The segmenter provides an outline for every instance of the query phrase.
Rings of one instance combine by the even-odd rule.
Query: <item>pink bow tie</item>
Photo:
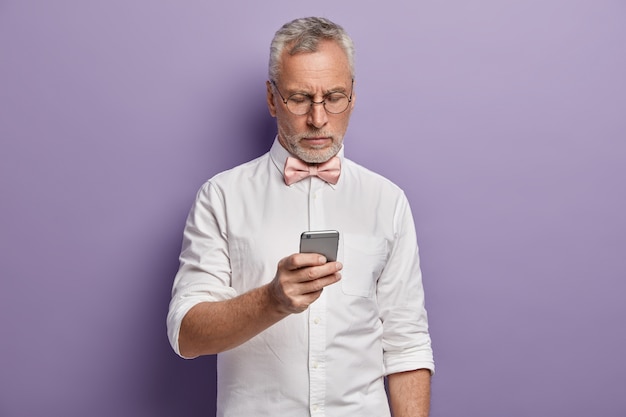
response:
[[[334,157],[321,164],[315,165],[308,165],[302,161],[296,158],[288,157],[285,165],[284,174],[285,184],[290,185],[310,176],[316,176],[333,185],[337,183],[340,175],[340,171],[341,163],[339,157]]]

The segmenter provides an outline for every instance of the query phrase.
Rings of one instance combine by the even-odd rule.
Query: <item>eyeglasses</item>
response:
[[[339,114],[345,112],[348,108],[352,100],[353,86],[354,80],[352,80],[350,96],[338,91],[328,93],[324,96],[322,101],[317,102],[313,100],[312,96],[301,93],[294,94],[285,99],[279,90],[275,82],[272,80],[271,82],[289,111],[295,115],[306,115],[314,105],[323,104],[325,111],[331,114]]]

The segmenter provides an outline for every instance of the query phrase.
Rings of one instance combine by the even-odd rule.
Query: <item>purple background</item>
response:
[[[75,0],[0,0],[0,416],[207,416],[214,411],[214,357],[185,362],[170,351],[165,332],[165,317],[186,214],[200,184],[213,174],[266,152],[274,136],[274,123],[266,110],[264,92],[268,46],[274,31],[284,22],[303,15],[325,15],[344,25],[357,43],[357,105],[346,140],[346,155],[395,181],[405,189],[414,210],[421,249],[437,369],[433,389],[432,416],[517,416],[622,417],[626,415],[626,49],[626,2],[616,0],[448,1],[394,1],[240,2],[113,0],[92,2]]]

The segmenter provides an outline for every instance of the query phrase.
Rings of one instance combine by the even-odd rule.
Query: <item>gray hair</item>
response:
[[[288,45],[289,47],[288,53],[291,55],[304,52],[316,52],[320,41],[325,40],[331,40],[336,41],[346,54],[353,79],[354,77],[354,62],[355,48],[352,40],[342,27],[325,18],[319,17],[309,17],[296,19],[284,25],[276,33],[271,43],[270,49],[269,70],[269,79],[276,82],[279,76],[282,53]]]

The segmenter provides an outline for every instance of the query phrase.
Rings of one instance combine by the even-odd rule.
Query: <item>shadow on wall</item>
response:
[[[185,214],[181,214],[173,222],[170,218],[165,233],[161,222],[160,238],[147,240],[148,251],[152,253],[154,261],[144,268],[143,274],[150,276],[151,288],[146,290],[143,296],[150,299],[142,303],[142,310],[135,325],[136,331],[134,338],[136,344],[132,367],[135,375],[128,375],[133,381],[134,399],[128,399],[127,406],[134,403],[133,410],[125,407],[121,414],[140,416],[160,417],[179,416],[197,417],[215,414],[216,378],[216,356],[203,357],[192,360],[186,360],[177,356],[169,345],[166,330],[166,318],[173,280],[178,268],[178,258]]]
[[[244,162],[268,152],[276,135],[276,122],[269,114],[265,106],[262,110],[258,109],[250,113],[249,121],[246,125],[247,134],[241,142],[241,147],[249,147],[249,151],[244,154]]]
[[[267,152],[270,148],[276,134],[276,124],[275,119],[271,117],[267,108],[264,81],[260,77],[251,78],[242,76],[241,79],[247,79],[238,88],[239,93],[230,93],[220,98],[219,102],[224,114],[220,117],[213,119],[213,124],[206,128],[205,146],[206,153],[212,160],[211,176],[217,173],[253,159]],[[253,98],[250,103],[242,102],[240,97],[249,97]],[[215,120],[219,120],[219,124],[215,124]]]
[[[254,92],[255,96],[255,101],[241,112],[241,118],[242,122],[241,133],[236,144],[233,144],[234,149],[248,149],[243,153],[241,162],[246,162],[267,152],[270,148],[276,135],[276,120],[270,116],[266,101],[266,92],[265,81],[261,78],[249,79],[248,84],[241,88],[241,92]]]
[[[150,329],[151,351],[144,369],[149,369],[152,376],[143,380],[150,385],[151,397],[154,402],[150,405],[152,416],[163,416],[182,415],[190,417],[214,415],[216,403],[216,356],[204,357],[188,360],[181,359],[172,351],[168,343],[164,324],[174,276],[177,270],[183,227],[183,222],[177,222],[176,226],[171,226],[164,241],[155,243],[155,252],[162,255],[154,258],[161,260],[159,265],[153,265],[158,288],[152,304],[152,311],[144,317],[144,325]],[[263,101],[258,105],[241,112],[240,116],[245,122],[234,128],[232,137],[216,146],[210,148],[219,155],[223,152],[226,156],[217,158],[232,164],[221,169],[227,169],[238,163],[242,163],[259,156],[268,151],[275,136],[276,128],[274,119],[270,117]],[[182,219],[190,207],[186,207]],[[210,177],[218,172],[210,172]]]

